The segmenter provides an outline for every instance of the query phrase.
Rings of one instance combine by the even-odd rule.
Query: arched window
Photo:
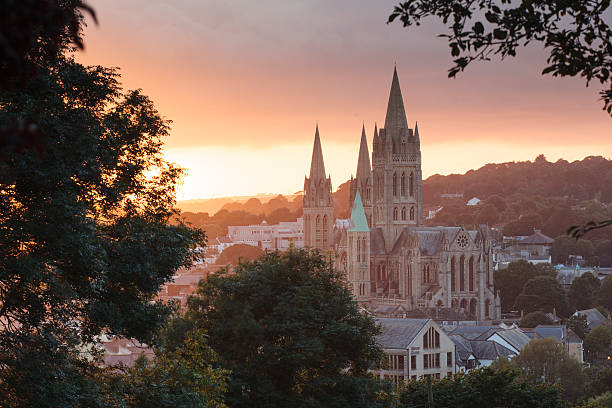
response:
[[[324,215],[323,218],[323,229],[322,234],[323,232],[322,241],[322,242],[325,247],[328,243],[328,234],[329,230],[328,223],[328,219],[326,215]]]
[[[366,239],[364,238],[362,238],[361,251],[361,262],[365,262],[367,261],[366,256]]]
[[[450,270],[451,288],[451,292],[455,292],[456,290],[455,278],[456,279],[455,257],[453,256],[451,259]]]
[[[402,172],[401,179],[401,196],[405,196],[406,194],[406,177],[404,172]]]
[[[426,265],[423,265],[423,269],[422,274],[423,275],[422,279],[424,283],[427,283],[428,279],[427,281],[427,272]]]
[[[357,238],[357,244],[356,242],[357,248],[357,262],[361,262],[361,239],[359,238]]]
[[[467,309],[468,303],[466,299],[462,299],[460,303],[460,307],[465,310]]]
[[[367,187],[366,190],[366,201],[370,201],[371,188],[369,187]]]
[[[474,316],[476,316],[477,305],[477,301],[476,299],[472,299],[470,302],[470,314]]]
[[[393,196],[396,197],[397,195],[397,175],[395,172],[393,175],[392,186]]]
[[[316,241],[315,245],[318,245],[321,241],[321,219],[320,215],[318,215],[316,216],[315,229],[315,233],[316,231],[315,237]]]
[[[407,208],[403,207],[401,213],[401,217],[402,221],[405,221],[406,219],[406,209]]]
[[[347,257],[346,253],[342,253],[341,261],[341,265],[342,271],[346,273],[347,269]]]
[[[469,291],[474,291],[474,258],[472,255],[469,260]]]
[[[396,207],[394,207],[393,212],[393,220],[396,221],[398,220],[398,211]]]
[[[490,301],[488,298],[485,302],[485,318],[489,318],[490,314]]]
[[[415,220],[415,208],[413,207],[411,207],[410,212],[410,220],[413,221]]]
[[[460,290],[461,292],[465,291],[465,255],[460,256],[459,265],[459,270]]]
[[[409,194],[410,196],[414,196],[414,173],[411,173],[409,177]]]

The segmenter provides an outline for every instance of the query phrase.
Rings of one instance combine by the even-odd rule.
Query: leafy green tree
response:
[[[562,316],[567,315],[568,307],[564,291],[554,278],[547,276],[538,276],[526,282],[521,293],[517,297],[515,301],[515,308],[528,312],[540,311],[551,312],[555,309],[558,314]]]
[[[585,351],[587,351],[590,361],[595,361],[597,353],[603,353],[609,350],[611,346],[612,342],[612,331],[607,325],[601,325],[596,327],[589,331],[585,337],[584,342],[584,347]]]
[[[477,222],[480,224],[486,224],[491,225],[496,223],[499,218],[499,211],[494,204],[486,203],[481,206],[477,216]]]
[[[239,264],[232,275],[221,273],[213,275],[201,282],[196,296],[189,299],[186,318],[196,327],[204,328],[209,335],[210,344],[219,355],[221,365],[232,371],[227,398],[228,405],[234,407],[271,406],[305,407],[315,406],[328,407],[345,406],[366,407],[377,406],[376,393],[383,386],[367,372],[381,361],[382,354],[375,341],[379,329],[372,319],[360,312],[340,274],[334,270],[320,254],[303,250],[291,250],[284,253],[267,253],[257,260]]]
[[[553,323],[551,319],[547,317],[545,313],[540,311],[536,311],[527,314],[521,319],[518,325],[522,328],[533,328],[539,325],[549,325]]]
[[[556,276],[556,272],[552,272],[549,268],[542,266],[537,267],[527,261],[522,260],[510,263],[506,269],[499,270],[494,272],[494,280],[495,288],[500,294],[502,310],[507,311],[512,310],[517,296],[521,293],[526,282],[535,277],[540,275],[549,276]]]
[[[581,398],[584,392],[584,383],[585,379],[579,362],[570,356],[565,349],[564,345],[551,338],[533,339],[512,361],[512,365],[520,370],[522,378],[535,384],[545,383],[552,384],[558,384],[561,386],[563,397],[570,402],[576,402]]]
[[[590,273],[587,272],[572,281],[572,283],[568,292],[568,299],[571,305],[574,310],[585,310],[593,307],[597,299],[597,293],[601,285],[599,280]]]
[[[605,307],[608,311],[612,310],[612,275],[608,275],[602,282],[598,295],[598,305]]]
[[[579,338],[584,340],[585,336],[588,331],[588,323],[585,315],[581,314],[577,314],[579,315],[573,316],[573,315],[568,318],[566,322],[567,327],[573,331]]]
[[[501,196],[497,195],[492,195],[485,200],[485,203],[487,203],[491,204],[495,206],[499,213],[503,213],[507,208],[507,204],[505,200]]]
[[[589,401],[580,407],[584,408],[612,408],[612,391],[610,391],[589,400]]]
[[[0,399],[4,407],[25,406],[50,407],[74,406],[95,391],[90,374],[95,368],[84,352],[102,330],[110,334],[133,337],[147,344],[170,311],[168,307],[153,301],[155,295],[180,267],[191,265],[194,256],[190,249],[205,240],[203,233],[180,224],[169,226],[168,221],[178,213],[174,208],[176,183],[183,171],[163,159],[162,140],[168,135],[169,123],[160,116],[149,99],[137,91],[123,92],[115,70],[101,67],[85,67],[61,55],[53,62],[36,60],[38,75],[22,87],[0,90],[0,127],[27,118],[45,137],[45,149],[6,150],[0,165],[0,325]]]
[[[593,0],[563,2],[554,0],[536,2],[520,1],[513,4],[503,0],[407,0],[396,6],[388,21],[392,23],[398,16],[404,26],[420,25],[422,19],[432,16],[441,20],[448,30],[448,34],[439,34],[448,41],[454,65],[449,71],[449,77],[453,77],[474,61],[486,61],[496,54],[503,58],[515,56],[520,48],[534,42],[539,42],[550,51],[547,61],[548,65],[541,73],[561,77],[578,75],[584,77],[588,85],[591,80],[597,80],[606,87],[601,92],[605,110],[612,115],[612,30],[606,21],[606,13],[610,6],[610,2]]]
[[[593,397],[607,392],[612,392],[612,367],[601,367],[595,371],[586,385],[587,394]]]
[[[407,385],[400,387],[399,392],[400,407],[453,407],[460,408],[483,407],[498,407],[529,408],[536,407],[556,408],[567,407],[561,397],[558,387],[547,384],[541,384],[535,385],[520,379],[518,371],[507,367],[503,369],[482,368],[470,371],[466,374],[457,374],[451,378],[447,377],[439,381],[435,381],[431,384],[432,404],[427,402],[428,388],[427,380],[410,381]]]
[[[184,342],[173,350],[157,350],[155,358],[151,361],[142,358],[137,361],[134,367],[125,369],[125,374],[121,377],[125,399],[125,406],[129,408],[153,408],[157,407],[198,408],[224,408],[223,395],[227,388],[227,379],[230,371],[220,368],[215,368],[217,357],[213,350],[208,346],[206,335],[202,329],[187,333]]]

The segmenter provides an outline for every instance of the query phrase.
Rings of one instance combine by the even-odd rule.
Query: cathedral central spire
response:
[[[386,115],[385,123],[384,127],[388,136],[397,137],[400,129],[408,129],[408,128],[402,95],[396,68],[394,68],[393,76]]]
[[[325,179],[326,176],[323,157],[320,138],[319,133],[318,124],[317,124],[315,133],[315,137],[312,156],[310,174],[310,180],[317,180]]]

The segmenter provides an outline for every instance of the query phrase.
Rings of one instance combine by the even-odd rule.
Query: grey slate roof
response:
[[[508,357],[515,355],[515,352],[493,341],[481,340],[470,340],[460,335],[455,334],[449,336],[455,344],[456,348],[457,364],[465,366],[470,355],[472,355],[478,360],[493,360],[501,356]]]
[[[410,344],[421,330],[431,319],[414,319],[392,318],[376,318],[376,321],[382,325],[382,333],[377,338],[377,343],[384,349],[407,349]]]
[[[460,325],[450,332],[449,335],[458,335],[462,336],[468,340],[474,340],[478,339],[482,340],[486,340],[491,334],[505,329],[498,326],[486,325],[480,326],[464,325]]]
[[[517,328],[513,329],[503,330],[496,332],[496,334],[503,338],[507,342],[515,348],[520,351],[529,343],[530,339],[527,335]],[[492,333],[490,337],[495,333]]]
[[[567,334],[567,329],[565,325],[558,326],[546,325],[539,325],[535,328],[535,332],[539,338],[553,338],[557,341],[562,343],[565,339]]]
[[[419,248],[422,255],[433,255],[437,254],[440,248],[440,244],[442,235],[442,231],[428,231],[418,230],[417,234],[419,242]]]
[[[606,319],[601,313],[598,309],[592,308],[593,309],[588,309],[574,312],[574,316],[580,314],[585,316],[586,318],[589,329],[595,328],[603,323]]]

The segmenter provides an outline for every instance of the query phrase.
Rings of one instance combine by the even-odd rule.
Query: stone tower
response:
[[[361,199],[368,226],[372,226],[372,193],[373,188],[372,183],[372,176],[369,153],[366,134],[365,127],[362,127],[362,132],[357,167],[356,178],[351,178],[350,189],[350,203],[353,204],[358,190],[360,193]]]
[[[324,251],[328,250],[333,243],[333,227],[334,223],[331,178],[326,176],[318,127],[317,125],[315,133],[315,137],[311,163],[310,177],[305,177],[304,188],[303,208],[304,224],[304,243],[305,247],[314,248]]]
[[[385,248],[387,252],[391,250],[396,239],[404,228],[410,226],[420,226],[422,222],[422,182],[420,142],[417,124],[414,130],[408,127],[397,71],[394,69],[384,128],[380,129],[379,133],[374,135],[372,160],[373,164],[373,227],[382,229],[385,242]]]
[[[355,298],[365,298],[369,296],[371,291],[370,272],[370,232],[360,194],[360,190],[357,190],[353,203],[350,219],[350,224],[347,233],[347,255],[348,279],[349,287],[352,291]]]

